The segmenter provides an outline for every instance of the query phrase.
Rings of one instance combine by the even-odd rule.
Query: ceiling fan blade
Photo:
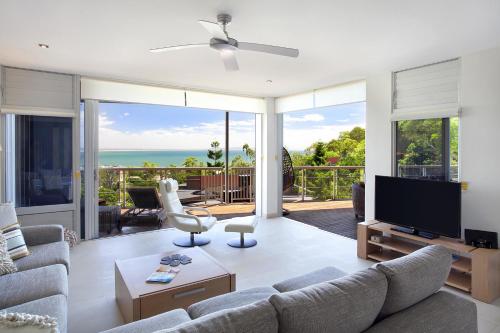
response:
[[[273,54],[283,56],[294,57],[298,57],[299,53],[298,49],[262,44],[254,43],[242,42],[238,42],[238,48],[242,50],[261,52]]]
[[[190,44],[171,46],[158,48],[150,49],[149,51],[153,53],[158,53],[168,51],[184,49],[190,48],[203,47],[208,46],[210,45],[206,43],[202,43],[200,44]]]
[[[236,58],[235,53],[231,51],[221,51],[220,53],[222,61],[223,61],[226,71],[235,71],[239,70],[239,67]]]
[[[218,23],[202,20],[197,21],[215,38],[220,40],[227,41],[228,41],[228,38],[226,34],[222,28]]]

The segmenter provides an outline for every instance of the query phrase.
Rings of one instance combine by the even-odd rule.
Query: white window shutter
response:
[[[407,70],[396,72],[394,74],[394,95],[392,120],[424,119],[429,118],[443,118],[457,116],[459,112],[459,90],[460,64],[458,59],[452,60]]]

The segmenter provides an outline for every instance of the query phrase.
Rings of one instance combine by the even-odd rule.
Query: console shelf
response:
[[[434,239],[427,239],[416,235],[408,234],[391,229],[395,226],[374,220],[360,223],[358,225],[358,257],[378,261],[388,261],[406,255],[426,246],[437,244],[447,247],[455,254],[450,274],[445,284],[471,294],[473,298],[490,303],[500,296],[500,250],[479,249],[465,244],[459,240],[442,237]],[[371,240],[372,235],[382,236],[382,241],[378,242]]]

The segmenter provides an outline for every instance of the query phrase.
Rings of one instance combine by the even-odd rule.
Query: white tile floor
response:
[[[220,223],[207,233],[213,242],[203,248],[237,274],[237,290],[257,286],[270,285],[278,281],[329,265],[337,267],[347,272],[353,272],[374,264],[356,257],[356,241],[329,233],[307,225],[286,218],[262,219],[253,237],[259,242],[256,247],[245,249],[235,249],[226,245],[227,239],[238,235],[223,232],[224,223]],[[136,234],[82,242],[71,250],[71,272],[69,280],[69,308],[68,333],[99,332],[122,324],[123,320],[114,299],[114,260],[170,251],[179,249],[172,244],[172,239],[184,233],[176,230],[160,230]],[[477,303],[479,315],[479,333],[500,333],[500,299],[493,304]]]

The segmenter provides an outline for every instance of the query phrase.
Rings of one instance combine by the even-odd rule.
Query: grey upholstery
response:
[[[384,302],[387,289],[387,281],[384,275],[375,269],[368,269],[331,281],[318,284],[301,289],[271,296],[270,301],[278,311],[279,325],[279,331],[290,333],[343,332],[347,333],[360,332],[370,327],[375,320]]]
[[[66,296],[68,295],[67,271],[64,265],[52,265],[51,266],[43,267],[25,271],[18,272],[2,276],[0,279],[0,290],[2,294],[0,298],[0,309],[9,307],[32,301],[38,299],[60,294]]]
[[[68,273],[70,264],[69,253],[69,246],[67,242],[63,241],[41,244],[42,245],[29,246],[30,255],[19,259],[15,261],[18,271],[20,271],[57,264],[64,264]]]
[[[55,242],[64,241],[64,228],[60,225],[42,225],[38,226],[34,226],[20,227],[27,246],[33,246]]]
[[[134,322],[108,330],[102,333],[151,333],[157,331],[161,329],[167,329],[189,321],[191,320],[188,314],[185,310],[181,309],[177,309],[152,317]]]
[[[47,315],[56,319],[58,324],[58,328],[60,333],[67,333],[67,301],[66,296],[62,295],[54,295],[49,297],[39,299],[1,310],[1,311],[12,312],[16,312],[33,314],[42,315]]]
[[[172,328],[173,321],[163,325],[159,317],[169,315],[171,312],[132,324],[105,333],[151,332],[150,321],[156,321],[163,329],[157,333],[269,333],[273,332],[292,333],[377,333],[388,332],[421,333],[478,333],[476,304],[462,297],[443,291],[438,291],[446,278],[451,264],[451,256],[449,251],[439,246],[433,246],[415,252],[405,257],[380,264],[374,267],[341,277],[344,273],[334,268],[327,268],[278,283],[275,287],[290,291],[281,293],[273,288],[255,288],[215,297],[193,305],[187,309],[192,319]],[[387,312],[385,317],[379,316],[384,307]],[[307,286],[300,289],[293,290],[300,286]]]
[[[218,311],[177,326],[170,329],[157,331],[163,333],[230,333],[278,333],[278,322],[276,316],[276,312],[271,304],[267,300],[263,300],[244,306],[226,310]]]
[[[256,287],[258,288],[253,288],[221,295],[193,304],[188,309],[189,316],[193,319],[218,311],[225,309],[233,308],[253,303],[260,300],[267,299],[273,294],[278,293],[278,291],[271,287]]]
[[[452,260],[451,252],[447,248],[437,245],[433,245],[424,248],[402,257],[375,265],[376,269],[382,272],[386,275],[388,282],[388,288],[386,300],[380,314],[381,318],[402,310],[416,303],[438,291],[444,284],[451,268]]]
[[[291,278],[275,284],[273,286],[275,289],[281,292],[285,292],[300,289],[317,283],[324,282],[336,279],[344,276],[348,274],[334,267],[326,267],[300,276]]]
[[[473,302],[445,291],[439,291],[439,292],[407,309],[397,313],[383,320],[365,332],[368,333],[379,333],[394,332],[417,333],[446,333],[450,332],[457,333],[478,333],[476,305]]]

